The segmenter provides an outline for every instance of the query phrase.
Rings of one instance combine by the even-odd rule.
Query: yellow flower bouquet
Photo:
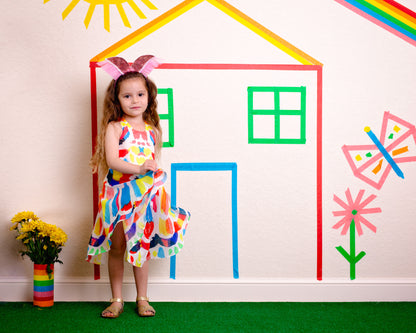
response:
[[[64,245],[67,240],[67,236],[63,230],[54,225],[48,224],[42,221],[32,212],[28,211],[24,211],[16,214],[10,221],[14,224],[9,230],[16,230],[18,234],[16,239],[21,240],[26,249],[20,251],[22,257],[27,256],[36,264],[46,264],[48,268],[50,264],[57,262],[62,264],[62,262],[58,257]]]

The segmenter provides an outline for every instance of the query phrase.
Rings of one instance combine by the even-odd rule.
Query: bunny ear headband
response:
[[[142,74],[146,77],[150,74],[152,70],[160,65],[161,61],[152,55],[143,55],[136,59],[132,65],[131,65],[124,59],[120,57],[114,57],[108,58],[104,61],[97,64],[112,77],[116,81],[121,76],[129,72],[138,72]]]

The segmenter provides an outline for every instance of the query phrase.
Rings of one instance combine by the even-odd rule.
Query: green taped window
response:
[[[163,147],[174,147],[174,119],[173,96],[173,92],[172,88],[158,88],[158,94],[157,98],[158,104],[158,111],[161,123],[163,134],[164,141],[163,142]],[[168,139],[166,142],[166,137]]]
[[[284,87],[254,86],[248,88],[248,144],[305,144],[306,140],[306,87]]]

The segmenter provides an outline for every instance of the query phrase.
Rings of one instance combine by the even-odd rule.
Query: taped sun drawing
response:
[[[115,5],[125,26],[131,28],[130,24],[123,6],[124,3],[127,3],[140,19],[146,19],[146,16],[133,0],[82,0],[88,3],[89,7],[86,15],[84,21],[86,28],[88,28],[90,22],[96,6],[103,6],[104,20],[104,28],[108,31],[110,31],[110,5]],[[63,21],[81,0],[72,0],[63,12],[62,16]],[[157,7],[149,0],[139,0],[151,10],[157,10]],[[44,3],[51,1],[49,0],[44,0]]]

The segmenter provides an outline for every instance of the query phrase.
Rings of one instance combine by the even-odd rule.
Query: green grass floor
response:
[[[126,302],[124,312],[118,319],[102,319],[99,314],[109,303],[97,302],[56,302],[52,308],[37,308],[30,303],[18,302],[0,302],[0,332],[14,333],[23,332],[89,332],[93,333],[118,332],[165,332],[169,333],[202,332],[364,332],[396,332],[401,333],[416,332],[416,302],[315,303],[272,302],[252,303],[194,303],[152,302],[157,312],[154,318],[139,318],[135,312],[135,303]]]

